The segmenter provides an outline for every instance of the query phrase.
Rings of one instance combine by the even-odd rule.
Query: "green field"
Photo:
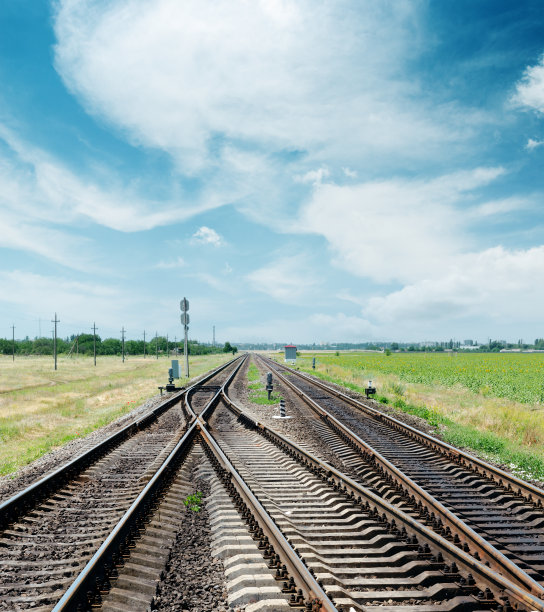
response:
[[[329,365],[341,364],[352,371],[366,375],[370,373],[379,373],[394,374],[404,381],[429,385],[438,384],[450,387],[458,384],[476,393],[498,397],[502,397],[525,403],[544,403],[544,354],[538,353],[521,354],[517,353],[422,353],[362,354],[343,354],[338,357],[334,355],[319,356],[317,361]]]
[[[370,378],[375,383],[379,400],[399,410],[417,415],[428,421],[445,440],[455,445],[478,451],[488,458],[505,464],[519,475],[544,480],[544,354],[494,353],[393,353],[389,355],[382,353],[348,352],[337,355],[333,353],[303,353],[297,360],[297,367],[362,393]],[[318,361],[315,373],[311,366],[314,355]]]
[[[159,392],[157,387],[167,382],[170,361],[165,357],[155,358],[130,357],[123,363],[120,357],[103,356],[98,359],[96,368],[91,357],[76,357],[60,356],[57,371],[53,370],[53,359],[49,357],[17,357],[13,363],[10,357],[0,356],[0,475],[8,474],[39,457],[46,452],[75,438],[82,437],[97,428],[107,424],[138,406]],[[190,357],[190,376],[195,377],[231,359],[232,355],[223,353]]]

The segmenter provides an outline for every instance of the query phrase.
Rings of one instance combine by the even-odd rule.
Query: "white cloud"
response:
[[[294,304],[307,299],[310,293],[319,283],[305,255],[280,256],[263,267],[252,272],[246,277],[254,289],[268,295],[277,301]]]
[[[187,265],[184,259],[180,255],[176,259],[169,261],[161,261],[154,266],[155,268],[162,269],[177,269],[185,267]]]
[[[445,107],[433,103],[413,77],[403,77],[403,67],[420,49],[416,16],[419,9],[412,2],[392,5],[365,0],[354,5],[296,0],[246,2],[242,0],[160,0],[150,3],[139,0],[118,0],[98,5],[69,0],[58,0],[54,26],[58,42],[55,48],[56,67],[63,80],[88,111],[116,126],[132,142],[168,151],[187,173],[196,173],[210,163],[219,167],[216,135],[238,143],[272,151],[304,150],[348,160],[400,159],[427,156],[434,150],[444,151],[444,144],[464,141],[473,129],[471,116],[451,103]]]
[[[366,304],[366,300],[358,296],[352,294],[351,290],[344,289],[336,294],[337,299],[345,301],[362,306]]]
[[[342,168],[342,169],[346,177],[351,178],[356,178],[358,174],[357,172],[347,167]]]
[[[201,244],[209,244],[215,247],[219,247],[225,244],[220,235],[213,229],[206,226],[202,226],[193,234],[192,239],[194,243]]]
[[[122,316],[126,317],[134,306],[133,296],[128,295],[126,291],[94,282],[82,282],[59,276],[48,276],[32,273],[22,270],[0,271],[0,283],[2,287],[2,302],[20,306],[23,312],[40,314],[58,312],[63,325],[68,325],[76,316],[78,321],[87,321],[89,328],[93,321],[110,321],[118,315],[120,321]]]
[[[263,312],[260,323],[241,325],[230,324],[221,329],[222,336],[236,342],[275,342],[282,341],[300,343],[347,341],[351,342],[364,341],[374,337],[375,327],[363,318],[339,313],[331,315],[323,313],[313,313],[300,318],[294,317],[286,318],[266,316]]]
[[[529,138],[525,147],[526,149],[530,151],[535,149],[543,145],[544,145],[544,141],[540,140],[537,140]]]
[[[304,183],[310,183],[316,185],[322,184],[323,179],[328,178],[330,174],[329,170],[325,168],[320,168],[318,169],[309,171],[302,175],[297,175],[294,177],[297,182]]]
[[[510,320],[529,322],[534,325],[541,321],[541,305],[544,298],[544,284],[540,281],[544,267],[544,246],[523,250],[508,250],[498,246],[478,253],[471,253],[460,256],[439,275],[419,280],[385,296],[372,298],[363,310],[364,315],[374,321],[387,324],[403,321],[422,324],[439,321],[451,322],[457,319],[467,319],[471,317],[484,317],[487,322],[496,321],[503,323]]]
[[[527,67],[522,78],[516,85],[516,92],[511,100],[517,105],[534,110],[540,113],[544,113],[544,55],[542,55],[539,61],[536,65]]]
[[[455,206],[463,201],[471,201],[472,191],[491,182],[504,172],[501,168],[480,168],[470,172],[458,172],[429,180],[414,180],[396,179],[343,186],[324,184],[316,186],[310,201],[303,206],[298,222],[291,227],[291,231],[320,234],[326,238],[334,254],[336,263],[357,276],[367,277],[382,283],[397,281],[410,283],[439,273],[452,257],[467,250],[465,216]]]
[[[520,210],[532,208],[535,204],[532,197],[521,198],[519,197],[511,197],[498,200],[494,200],[488,201],[464,211],[465,221],[481,219],[487,219],[494,216],[503,216],[509,213],[520,211]]]
[[[315,337],[327,338],[331,341],[340,340],[355,342],[361,341],[375,336],[377,328],[365,318],[354,316],[349,316],[342,313],[337,313],[333,315],[315,313],[308,318],[316,330],[320,330],[320,336],[316,335]]]
[[[0,225],[3,229],[0,233],[0,247],[22,251],[26,251],[73,269],[83,271],[89,271],[93,266],[89,251],[90,241],[85,238],[73,236],[59,230],[45,228],[31,220],[27,222],[24,215],[13,214],[0,208]]]
[[[230,294],[235,294],[237,290],[232,283],[227,281],[212,274],[205,272],[201,272],[190,275],[190,277],[194,278],[207,285],[213,289],[220,292]]]
[[[58,263],[79,269],[90,267],[92,244],[88,239],[71,235],[71,228],[76,227],[78,234],[87,223],[95,224],[124,232],[140,231],[185,220],[201,212],[225,204],[218,196],[204,196],[189,205],[175,201],[158,201],[141,197],[130,184],[120,184],[118,180],[106,171],[101,172],[101,182],[83,178],[46,153],[22,141],[11,131],[0,123],[0,141],[7,145],[0,153],[0,206],[4,231],[0,239],[0,245],[38,254]]]

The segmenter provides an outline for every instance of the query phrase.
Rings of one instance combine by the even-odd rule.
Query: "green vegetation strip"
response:
[[[459,385],[475,393],[512,400],[523,403],[544,403],[544,353],[532,353],[447,353],[342,353],[317,355],[318,362],[323,365],[337,365],[356,372],[368,371],[394,375],[406,382],[451,387]],[[304,356],[302,362],[309,361],[308,357]]]
[[[435,433],[448,443],[457,447],[476,451],[484,458],[503,465],[521,478],[528,479],[544,480],[544,458],[541,453],[516,442],[497,435],[490,431],[482,431],[471,425],[457,423],[438,411],[424,406],[414,405],[395,395],[379,395],[375,399],[379,402],[390,406],[397,410],[416,416],[424,420],[435,429]],[[325,381],[334,383],[364,395],[364,386],[345,379],[353,374],[348,369],[344,375],[335,376],[325,371],[311,369],[311,358],[306,357],[297,360],[297,367]],[[402,385],[388,385],[395,391],[402,394]],[[318,356],[322,368],[329,361],[326,357]],[[331,360],[336,358],[332,355]]]
[[[268,393],[265,388],[265,386],[261,381],[261,376],[259,371],[253,363],[249,366],[247,376],[248,380],[249,398],[251,402],[261,405],[277,405],[282,398],[279,394],[272,392],[270,401],[268,398]]]

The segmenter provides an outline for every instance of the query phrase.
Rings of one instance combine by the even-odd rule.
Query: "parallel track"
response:
[[[282,382],[297,392],[305,401],[319,412],[330,429],[342,439],[330,443],[347,446],[358,455],[357,468],[366,481],[389,489],[385,494],[413,512],[428,524],[433,524],[437,531],[455,539],[456,543],[514,579],[537,595],[541,595],[544,582],[544,515],[542,503],[544,492],[410,427],[340,393],[335,389],[274,362],[267,361],[267,366],[290,371],[291,376],[281,378]],[[499,562],[493,549],[501,552],[504,556]]]

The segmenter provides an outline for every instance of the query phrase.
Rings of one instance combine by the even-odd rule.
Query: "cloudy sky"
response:
[[[544,337],[544,13],[541,1],[461,0],[424,1],[320,0],[3,0],[0,8],[0,336],[48,334],[55,311],[60,317],[59,335],[88,331],[95,320],[101,336],[118,335],[123,325],[132,339],[156,332],[180,337],[179,299],[190,299],[191,337],[210,342],[214,324],[218,341],[333,341],[518,338]]]

